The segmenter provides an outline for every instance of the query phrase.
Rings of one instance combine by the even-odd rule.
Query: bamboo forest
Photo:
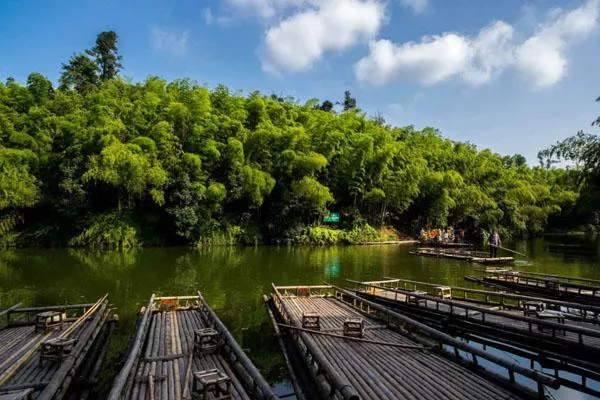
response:
[[[380,116],[367,115],[348,90],[337,99],[310,99],[306,101],[261,92],[243,93],[219,84],[211,88],[185,78],[169,81],[153,75],[139,82],[120,75],[121,63],[116,32],[100,32],[94,46],[77,54],[63,64],[59,85],[33,71],[24,83],[10,78],[0,85],[0,237],[4,246],[126,247],[163,245],[292,244],[330,244],[385,240],[416,234],[422,227],[459,226],[475,235],[497,228],[503,236],[522,237],[550,231],[596,231],[600,224],[598,211],[600,138],[583,132],[540,151],[539,160],[526,160],[522,155],[501,155],[466,142],[448,140],[434,126],[418,130],[411,126],[393,127]],[[338,224],[325,224],[322,219],[332,212],[342,215]]]

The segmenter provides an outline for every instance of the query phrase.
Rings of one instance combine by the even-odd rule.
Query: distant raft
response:
[[[68,395],[80,399],[86,398],[89,388],[83,388],[82,392],[74,394],[71,387],[76,383],[81,384],[89,383],[99,371],[107,346],[106,326],[109,319],[107,294],[96,303],[32,308],[22,308],[15,306],[0,312],[0,317],[6,317],[6,325],[0,329],[0,399],[38,399],[42,400],[61,399]]]
[[[295,358],[304,360],[304,366],[325,398],[352,400],[365,399],[517,399],[543,397],[546,387],[558,388],[559,384],[555,378],[524,367],[481,350],[405,316],[339,288],[327,285],[315,286],[272,286],[271,307],[280,322],[275,322],[287,339],[295,344]],[[517,383],[516,374],[537,382],[537,393]],[[481,368],[482,364],[496,364],[496,370],[509,371],[506,377]]]
[[[474,263],[487,264],[502,264],[511,263],[515,261],[514,257],[489,257],[489,254],[485,252],[461,249],[442,248],[422,247],[410,252],[410,254],[424,256],[446,258]]]
[[[431,247],[456,248],[472,248],[473,244],[465,242],[457,242],[443,241],[439,241],[434,239],[432,240],[419,240],[419,242],[422,246]]]
[[[157,400],[206,399],[244,399],[273,400],[278,398],[224,325],[205,301],[200,293],[195,296],[165,297],[152,296],[147,306],[141,310],[136,334],[123,368],[115,379],[109,398],[113,400],[124,399]]]

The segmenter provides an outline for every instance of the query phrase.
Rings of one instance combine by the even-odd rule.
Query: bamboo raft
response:
[[[566,319],[593,324],[600,324],[600,306],[561,300],[550,297],[542,297],[515,293],[504,290],[485,290],[453,286],[436,283],[423,282],[392,277],[385,277],[380,281],[373,281],[364,283],[377,284],[386,287],[414,291],[421,290],[438,297],[481,305],[487,307],[496,307],[501,310],[516,310],[522,312],[527,302],[542,302],[545,309],[561,311]]]
[[[482,271],[482,276],[465,276],[466,280],[476,282],[488,286],[513,290],[525,293],[532,293],[541,294],[548,297],[594,305],[600,305],[600,281],[589,279],[569,277],[503,269],[487,269]]]
[[[92,304],[87,304],[29,308],[13,307],[0,313],[0,316],[6,316],[6,325],[0,329],[0,399],[63,399],[81,372],[81,368],[96,346],[98,336],[105,326],[109,315],[107,295]],[[95,364],[101,364],[103,356]],[[76,395],[79,399],[85,396]]]
[[[419,248],[408,253],[415,255],[454,259],[472,263],[487,264],[501,264],[514,262],[514,257],[489,257],[488,253],[476,251],[460,249],[434,248],[426,247],[428,248]]]
[[[333,286],[273,286],[272,299],[277,313],[285,322],[278,325],[296,347],[325,398],[340,399],[507,399],[532,398],[544,395],[545,386],[555,388],[559,386],[558,380],[542,373],[529,369],[476,348],[425,325],[347,291]],[[537,384],[537,392],[517,383],[514,375],[521,375]],[[493,364],[501,370],[507,372],[507,377],[484,369],[481,364]]]
[[[124,399],[155,400],[210,399],[218,398],[272,400],[277,399],[271,388],[237,343],[231,334],[198,292],[198,296],[164,297],[152,296],[147,306],[140,311],[137,332],[124,365],[115,380],[108,399],[112,400]]]
[[[420,240],[419,243],[423,246],[432,247],[455,248],[469,248],[473,247],[473,244],[469,243],[461,242],[446,242],[442,241],[442,242],[435,240]]]
[[[577,314],[568,320],[563,312],[545,308],[544,304],[555,307],[557,302],[544,299],[527,300],[517,299],[517,304],[522,304],[522,308],[507,308],[496,306],[485,306],[462,300],[455,300],[450,297],[451,289],[445,286],[434,286],[432,293],[395,288],[390,286],[401,282],[397,279],[390,281],[360,282],[349,280],[357,294],[392,308],[397,309],[414,318],[439,328],[452,330],[458,332],[467,332],[490,338],[537,352],[543,352],[557,359],[595,370],[600,372],[600,326],[583,320]],[[576,303],[564,303],[559,305],[579,307]],[[594,307],[590,312],[597,313],[599,308]],[[569,352],[565,352],[564,348],[569,348]],[[420,287],[427,285],[420,282]]]

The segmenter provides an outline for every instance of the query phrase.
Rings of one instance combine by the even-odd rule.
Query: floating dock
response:
[[[427,248],[419,248],[416,250],[410,252],[410,254],[422,256],[425,256],[454,259],[473,263],[488,264],[505,264],[514,262],[514,257],[489,257],[488,253],[484,252],[461,249],[437,248],[425,247]]]
[[[548,297],[594,305],[600,305],[600,281],[596,280],[544,274],[506,269],[487,269],[481,272],[483,276],[464,276],[467,280],[489,286],[513,290],[525,293],[530,293],[541,294]]]
[[[331,286],[273,286],[272,300],[278,315],[285,322],[278,325],[293,343],[324,397],[342,399],[509,399],[532,398],[544,395],[546,386],[555,388],[559,386],[558,380],[545,374],[529,369],[476,348],[423,324],[345,290]],[[536,383],[537,392],[518,384],[515,375],[520,375]],[[491,372],[480,366],[495,364],[497,370],[508,371],[506,376]]]
[[[400,311],[404,314],[437,328],[450,331],[464,337],[466,333],[490,339],[538,354],[544,354],[544,360],[536,359],[541,362],[549,358],[564,364],[560,369],[598,379],[600,375],[600,327],[597,316],[600,308],[545,299],[498,294],[491,292],[484,296],[491,298],[495,297],[500,300],[501,306],[476,304],[463,300],[452,299],[452,293],[471,293],[468,289],[453,289],[447,286],[394,279],[383,281],[365,282],[349,281],[356,293],[366,298]],[[580,382],[564,380],[560,383],[582,390]],[[412,285],[422,290],[411,290],[401,289],[405,286]],[[558,311],[557,308],[574,311],[571,313]],[[597,373],[588,373],[582,369],[594,370]],[[557,365],[551,361],[546,366]],[[582,318],[587,314],[589,318]]]
[[[97,340],[109,319],[108,300],[106,295],[94,304],[87,304],[29,308],[14,306],[0,313],[0,317],[6,317],[6,325],[0,329],[0,399],[34,399],[47,400],[64,398],[76,382],[77,378],[82,376],[91,377],[87,373],[97,373],[105,353],[108,338],[104,337],[104,342]],[[79,399],[87,397],[87,390],[83,388],[85,393],[72,395]],[[92,354],[97,358],[92,362],[91,358]]]
[[[224,325],[205,301],[199,292],[197,296],[159,297],[152,296],[147,306],[141,310],[136,334],[123,368],[115,379],[109,399],[170,400],[193,399],[244,399],[273,400],[278,398]]]

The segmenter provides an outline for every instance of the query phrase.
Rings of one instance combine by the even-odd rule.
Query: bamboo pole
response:
[[[179,343],[179,325],[178,323],[177,310],[172,311],[173,315],[172,322],[172,331],[174,335],[174,339],[173,343],[174,353],[181,353],[181,347]],[[175,385],[175,400],[181,400],[181,380],[178,360],[173,360],[174,375]]]
[[[141,323],[135,338],[128,358],[124,366],[116,377],[111,391],[108,398],[110,400],[118,400],[125,384],[142,345],[143,340],[146,336],[147,332],[147,326],[149,317],[152,311],[154,300],[154,293],[151,297],[142,319]]]
[[[108,292],[100,299],[81,316],[64,331],[57,338],[65,338],[69,335],[91,315],[93,314],[108,297]]]
[[[155,393],[154,380],[156,372],[156,362],[152,362],[149,376],[148,377],[149,381],[148,382],[148,388],[149,398],[150,400],[154,400],[155,398]]]
[[[189,380],[190,380],[193,361],[193,349],[190,349],[189,352],[188,362],[185,374],[185,376],[183,388],[183,400],[189,400],[191,399],[189,386]]]

